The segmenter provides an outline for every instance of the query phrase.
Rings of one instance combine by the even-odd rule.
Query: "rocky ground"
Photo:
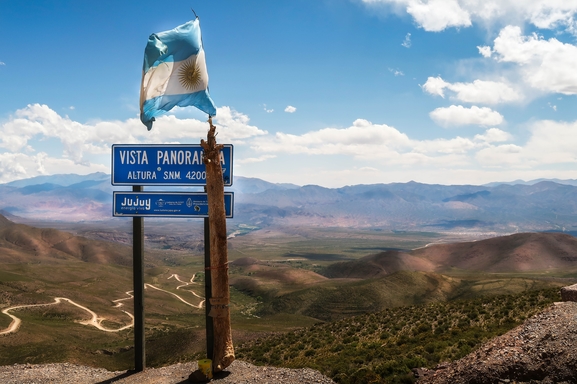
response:
[[[192,374],[198,370],[197,362],[191,362],[155,369],[147,369],[143,372],[135,373],[128,371],[112,372],[102,369],[64,363],[60,364],[31,365],[27,364],[8,366],[0,366],[0,383],[7,384],[44,384],[48,383],[69,384],[103,384],[107,383],[130,384],[180,384],[197,382]],[[276,384],[280,383],[293,384],[334,384],[334,382],[317,371],[310,369],[293,369],[266,367],[258,367],[242,361],[235,361],[225,370],[217,374],[210,382],[217,384]]]
[[[420,377],[419,384],[432,384],[449,383],[453,384],[536,383],[577,383],[577,355],[574,350],[577,345],[577,302],[559,302],[537,315],[529,319],[523,324],[501,336],[491,340],[472,353],[457,361],[450,363],[440,364],[435,370],[415,370]]]

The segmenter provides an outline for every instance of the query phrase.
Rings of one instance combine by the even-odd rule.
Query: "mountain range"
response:
[[[230,226],[249,225],[261,227],[278,226],[352,227],[402,231],[424,231],[439,232],[456,231],[510,233],[532,231],[560,231],[571,232],[577,230],[577,180],[536,180],[532,182],[494,183],[483,185],[448,185],[424,184],[415,182],[345,186],[340,188],[329,188],[313,185],[275,184],[257,178],[235,177],[233,186],[226,189],[235,192],[234,219],[230,220]],[[0,184],[0,211],[8,217],[12,215],[29,219],[72,222],[118,220],[112,217],[112,190],[126,190],[130,187],[112,187],[108,173],[95,173],[87,175],[64,175],[42,176]],[[180,187],[145,187],[146,190],[176,191],[199,189]]]

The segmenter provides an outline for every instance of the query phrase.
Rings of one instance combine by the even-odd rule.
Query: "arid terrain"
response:
[[[250,345],[252,341],[302,329],[314,330],[320,324],[342,328],[358,317],[419,306],[448,304],[507,295],[539,294],[577,281],[576,239],[564,233],[521,233],[504,236],[479,236],[471,233],[395,232],[368,229],[316,228],[309,227],[277,228],[237,227],[229,238],[231,309],[235,345]],[[22,374],[33,374],[40,364],[69,364],[45,366],[52,372],[98,374],[94,367],[107,368],[106,379],[120,375],[125,381],[139,377],[126,373],[133,363],[131,238],[128,225],[104,226],[94,223],[56,223],[57,230],[44,221],[34,226],[28,219],[19,224],[0,215],[0,333],[0,362],[7,373],[9,365]],[[183,227],[173,222],[151,220],[146,228],[145,279],[147,360],[152,378],[176,371],[179,376],[204,354],[204,277],[202,227],[192,222]],[[445,324],[460,324],[453,330],[477,347],[487,337],[522,320],[533,309],[527,305],[522,312],[506,315],[497,306],[491,313],[493,324],[479,337],[464,328],[463,320],[445,320]],[[316,336],[303,336],[302,348],[283,355],[266,355],[266,365],[302,368],[311,365]],[[355,371],[342,373],[323,370],[319,380],[336,377],[344,383],[356,376]],[[282,371],[250,368],[239,361],[241,372],[257,372],[265,380]],[[340,333],[333,343],[351,348],[349,329]],[[388,342],[405,344],[403,332],[415,332],[401,329],[399,336],[388,336]],[[448,349],[449,356],[460,357],[468,349],[455,346]],[[262,364],[256,355],[249,357],[244,346],[240,350],[252,362]],[[363,334],[373,331],[355,324],[356,333]],[[407,361],[401,367],[413,365]]]

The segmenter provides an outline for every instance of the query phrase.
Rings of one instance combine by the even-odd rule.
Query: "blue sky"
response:
[[[149,34],[174,28],[194,18],[191,6],[200,17],[211,95],[218,109],[216,120],[219,142],[235,145],[234,174],[271,181],[339,187],[344,185],[416,181],[443,184],[481,184],[494,181],[546,178],[577,179],[577,0],[256,0],[171,1],[169,6],[157,1],[33,1],[0,0],[0,91],[0,183],[44,174],[110,172],[110,145],[132,143],[198,143],[207,133],[206,115],[193,108],[178,108],[158,120],[150,133],[138,120],[140,83],[144,50]]]

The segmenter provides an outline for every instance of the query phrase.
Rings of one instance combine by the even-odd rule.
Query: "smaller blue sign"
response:
[[[115,191],[113,194],[113,216],[118,217],[197,217],[195,218],[209,217],[208,212],[208,198],[206,193],[198,192],[131,192]],[[224,192],[225,212],[227,218],[232,218],[233,214],[234,196],[233,192]]]

